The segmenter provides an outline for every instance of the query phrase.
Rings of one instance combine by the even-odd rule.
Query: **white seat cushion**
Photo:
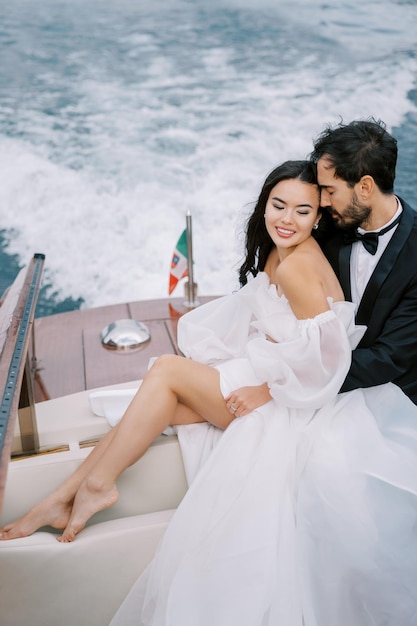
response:
[[[77,626],[84,624],[91,626],[104,626],[109,622],[134,582],[152,558],[159,541],[174,511],[167,510],[95,524],[83,530],[73,543],[61,544],[53,533],[38,532],[29,537],[0,543],[0,622],[6,626]]]

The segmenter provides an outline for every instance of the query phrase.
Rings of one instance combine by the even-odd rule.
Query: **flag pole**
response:
[[[186,299],[183,304],[188,308],[193,308],[201,304],[197,298],[197,283],[194,282],[193,265],[192,235],[192,218],[190,210],[188,208],[186,215],[186,230],[187,252],[187,258],[188,280],[184,285]]]

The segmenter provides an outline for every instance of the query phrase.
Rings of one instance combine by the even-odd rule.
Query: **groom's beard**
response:
[[[365,227],[371,213],[371,208],[368,206],[360,203],[358,199],[357,195],[354,191],[352,197],[350,204],[346,206],[342,214],[335,211],[330,206],[329,209],[331,214],[337,228],[340,229],[347,229],[356,228],[359,226]]]

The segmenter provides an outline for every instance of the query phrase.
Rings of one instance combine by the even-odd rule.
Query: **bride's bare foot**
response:
[[[75,497],[70,518],[64,532],[58,539],[60,542],[72,542],[77,534],[83,529],[86,523],[93,515],[99,511],[109,507],[116,503],[119,496],[115,483],[105,483],[92,477],[88,477],[81,485]]]
[[[50,526],[57,529],[64,529],[66,526],[70,517],[72,506],[72,499],[66,500],[54,493],[50,495],[35,506],[27,513],[13,522],[6,525],[0,529],[0,540],[7,540],[25,537],[30,535],[43,526]]]

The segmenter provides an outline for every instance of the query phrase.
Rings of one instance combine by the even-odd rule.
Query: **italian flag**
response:
[[[172,293],[180,279],[188,275],[187,258],[187,245],[186,230],[184,229],[177,243],[172,257],[169,282],[169,294]]]

